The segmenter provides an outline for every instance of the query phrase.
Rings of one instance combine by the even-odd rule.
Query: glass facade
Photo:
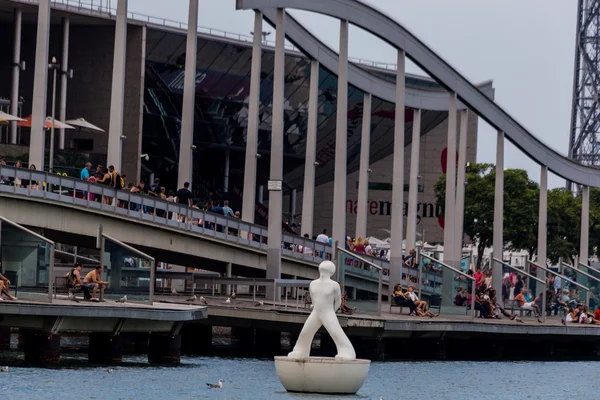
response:
[[[224,39],[199,39],[196,76],[196,95],[194,137],[194,196],[200,200],[228,198],[238,210],[241,205],[241,190],[243,186],[245,149],[247,129],[252,49],[249,45],[229,42]],[[150,155],[149,161],[143,160],[143,178],[153,174],[169,189],[176,189],[185,66],[185,35],[149,30],[147,34],[147,51],[142,152]],[[302,189],[304,170],[310,77],[310,60],[298,54],[287,54],[285,67],[284,184],[288,189]],[[318,128],[316,186],[333,180],[335,149],[337,76],[321,67],[319,78]],[[269,172],[273,76],[273,49],[263,49],[260,97],[259,153],[265,156],[258,159],[257,185],[266,184]],[[395,106],[374,97],[372,104],[371,163],[392,154]],[[359,168],[360,141],[363,109],[363,92],[350,85],[348,109],[348,173]],[[423,135],[446,118],[445,113],[425,111],[422,118]],[[226,155],[228,151],[230,162],[229,191],[227,195],[222,194]],[[406,109],[406,145],[411,142],[412,110]],[[391,81],[395,75],[382,73]]]

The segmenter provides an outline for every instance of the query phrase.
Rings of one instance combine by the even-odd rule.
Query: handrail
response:
[[[532,265],[543,270],[561,278],[568,282],[577,286],[588,292],[590,291],[590,289],[576,282],[571,280],[565,276],[540,265],[532,261],[526,261],[528,262]]]
[[[77,257],[77,259],[81,259],[85,261],[88,261],[93,263],[100,264],[100,261],[95,259],[94,259],[79,255],[76,255],[72,253],[66,251],[55,249],[55,253],[63,254],[66,255],[74,257]]]
[[[31,230],[24,227],[19,224],[12,221],[2,216],[0,216],[0,220],[9,224],[27,233],[32,235],[41,240],[53,246],[55,246],[55,242],[46,238],[43,236],[32,231]]]
[[[585,263],[578,262],[579,265],[585,267],[589,269],[597,272],[600,273],[600,270],[596,268],[591,266],[592,265],[583,264]],[[579,269],[577,269],[578,271],[582,272],[584,272]]]
[[[359,256],[358,255],[338,246],[337,250],[348,255],[377,269],[383,272],[383,268]]]
[[[134,253],[139,256],[147,259],[154,262],[155,261],[154,257],[151,256],[138,250],[133,247],[126,244],[121,241],[110,236],[104,233],[102,233],[102,237],[109,240],[114,242],[120,246]]]
[[[594,280],[598,282],[600,282],[600,278],[594,276],[576,267],[571,265],[564,262],[561,262],[562,265],[576,272],[576,273],[580,273],[585,276]],[[595,269],[589,266],[579,262],[579,265],[590,269],[595,270]]]
[[[458,274],[472,280],[473,281],[475,281],[474,277],[464,273],[463,272],[440,261],[432,257],[425,254],[421,253],[421,256],[426,258],[444,267],[449,269]]]
[[[526,276],[532,279],[545,285],[546,283],[544,280],[540,279],[533,275],[532,275],[525,271],[511,265],[503,261],[502,261],[495,257],[492,257],[493,261],[494,261],[511,269],[517,271],[517,272]]]

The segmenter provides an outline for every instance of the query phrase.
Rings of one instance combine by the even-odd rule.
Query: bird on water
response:
[[[9,371],[9,367],[8,366],[6,366],[4,367],[0,370],[2,373],[5,373]]]
[[[219,379],[217,384],[213,384],[209,383],[206,384],[208,388],[213,389],[219,389],[223,387],[223,380]]]
[[[199,300],[201,304],[206,305],[208,304],[207,300],[202,296],[200,296]]]

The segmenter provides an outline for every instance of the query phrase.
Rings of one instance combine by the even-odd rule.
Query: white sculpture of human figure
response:
[[[336,360],[356,360],[356,353],[350,341],[342,329],[340,325],[335,312],[341,305],[341,290],[339,284],[330,278],[335,272],[336,267],[334,263],[330,261],[323,261],[319,266],[320,278],[311,282],[309,288],[310,295],[312,300],[313,310],[304,325],[297,342],[292,352],[287,355],[291,358],[308,358],[310,353],[311,346],[314,336],[321,326],[323,325],[335,343],[337,350]]]

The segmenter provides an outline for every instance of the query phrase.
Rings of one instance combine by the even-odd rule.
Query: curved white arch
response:
[[[545,165],[554,173],[572,182],[600,188],[600,170],[577,163],[553,150],[539,140],[492,100],[483,93],[421,41],[400,24],[373,7],[357,0],[237,0],[236,8],[241,9],[251,9],[264,10],[270,8],[287,8],[314,12],[347,21],[368,31],[395,47],[403,49],[411,60],[449,90],[456,93],[462,102],[493,126],[502,131],[511,142],[531,158],[541,165]]]
[[[285,32],[288,39],[307,56],[318,61],[323,67],[331,71],[336,71],[339,57],[337,53],[313,35],[289,14],[286,13],[286,19]],[[353,63],[348,63],[348,80],[353,86],[378,98],[391,103],[395,103],[395,83],[385,80]],[[415,108],[434,111],[448,111],[448,94],[444,91],[423,90],[407,87],[405,91],[405,106],[409,108]],[[276,18],[276,9],[269,8],[258,10],[263,14],[264,18],[274,26]],[[487,95],[493,98],[493,89],[490,82],[481,87]],[[459,102],[457,109],[465,109],[466,107],[463,103]]]

